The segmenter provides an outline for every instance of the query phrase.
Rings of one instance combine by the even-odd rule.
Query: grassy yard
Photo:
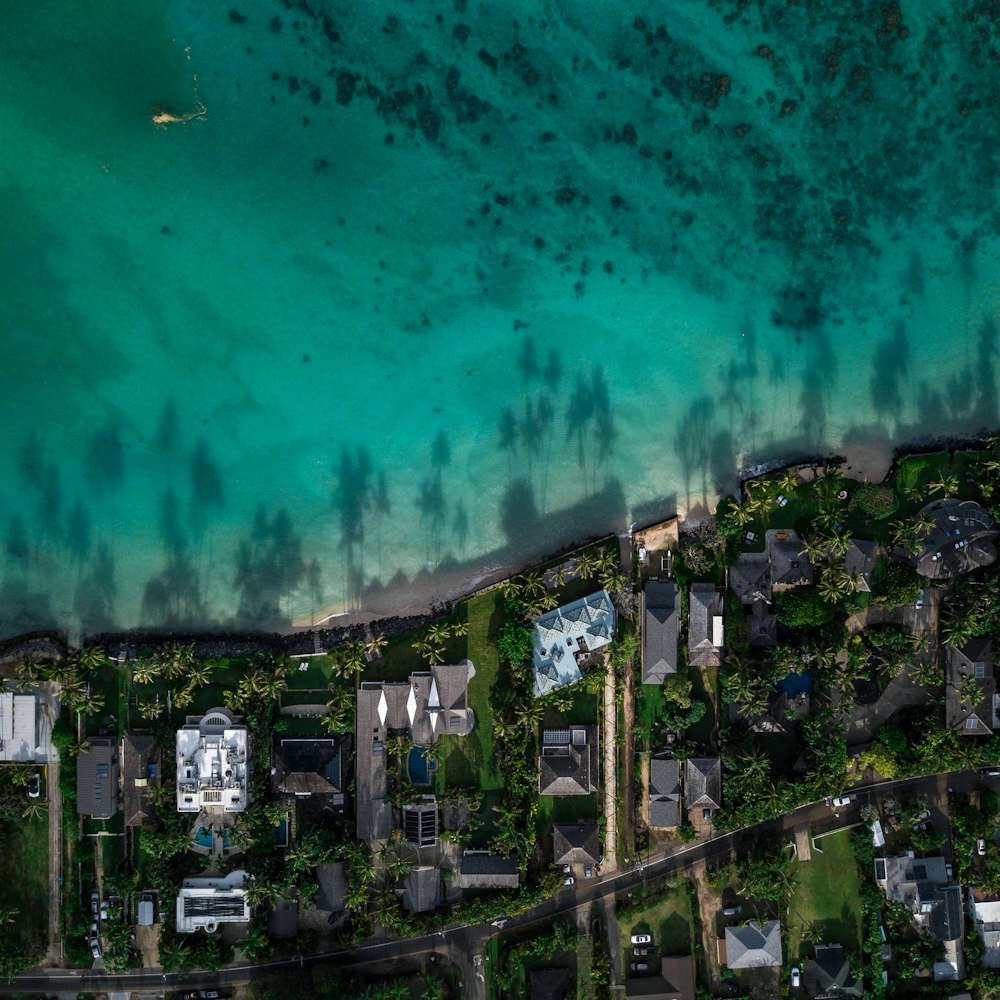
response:
[[[48,845],[48,813],[46,809],[36,817],[8,822],[0,826],[0,878],[4,887],[3,904],[17,909],[19,915],[13,924],[6,925],[3,934],[16,935],[27,947],[44,949],[47,938],[48,918],[48,891],[47,882],[49,870]]]
[[[855,860],[850,850],[849,831],[840,833],[820,839],[810,861],[797,863],[795,867],[796,886],[788,911],[788,935],[789,961],[800,956],[803,940],[807,936],[814,941],[842,944],[849,953],[856,953],[860,946],[860,905],[858,901],[860,887]]]
[[[665,703],[662,686],[658,685],[645,685],[637,683],[634,689],[636,693],[634,721],[634,727],[635,749],[637,753],[646,752],[653,752],[655,748],[651,747],[652,731],[661,717]]]
[[[634,961],[630,939],[633,934],[648,933],[652,935],[656,955],[669,955],[690,954],[692,947],[692,918],[690,897],[681,883],[675,888],[669,888],[639,904],[622,910],[619,919],[622,947],[623,968],[627,970],[629,962]]]

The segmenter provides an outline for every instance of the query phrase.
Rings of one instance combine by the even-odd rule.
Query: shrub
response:
[[[892,562],[887,566],[877,583],[876,592],[874,599],[875,603],[897,607],[913,603],[917,598],[921,579],[913,569],[902,563]]]
[[[777,594],[775,599],[777,620],[788,627],[812,627],[829,623],[833,617],[833,609],[822,599],[817,588],[810,586],[801,586]]]
[[[899,500],[894,490],[887,486],[873,483],[861,483],[855,491],[850,504],[851,508],[878,520],[891,516],[898,508]]]

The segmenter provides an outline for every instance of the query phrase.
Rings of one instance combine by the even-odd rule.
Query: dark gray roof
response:
[[[660,975],[633,977],[626,982],[626,997],[640,997],[646,1000],[694,1000],[695,994],[693,960],[691,955],[665,956],[660,960]]]
[[[648,823],[650,827],[659,828],[673,827],[679,825],[681,792],[679,762],[674,759],[652,759],[650,763],[649,796],[649,812]]]
[[[785,589],[792,586],[812,584],[813,580],[813,571],[808,555],[803,553],[804,545],[797,533],[790,529],[769,529],[765,535],[770,566],[771,588]]]
[[[435,866],[420,866],[412,869],[405,877],[398,892],[400,893],[403,907],[411,912],[426,912],[435,909],[441,898],[441,871]]]
[[[298,900],[279,899],[270,903],[269,908],[267,932],[270,937],[281,939],[292,939],[298,934]]]
[[[127,731],[122,740],[123,775],[122,792],[125,826],[153,828],[156,822],[156,809],[150,797],[150,790],[159,784],[159,777],[150,776],[150,764],[158,769],[161,754],[150,733]]]
[[[530,1000],[566,1000],[570,977],[569,969],[545,969],[543,970],[532,970],[530,978]]]
[[[932,908],[928,927],[931,937],[941,942],[957,940],[963,936],[963,916],[961,887],[955,884],[944,886],[936,886],[934,892],[937,898]]]
[[[821,944],[815,946],[815,958],[810,958],[805,961],[803,971],[803,984],[807,995],[815,1000],[832,1000],[837,997],[848,996],[864,997],[863,983],[851,976],[849,959],[842,945],[827,945]]]
[[[911,853],[875,858],[875,879],[882,883],[887,899],[904,904],[934,939],[941,941],[957,940],[963,934],[963,918],[960,886],[950,883],[943,858],[938,856],[915,858]]]
[[[678,666],[679,607],[677,586],[672,583],[649,581],[644,592],[644,607],[642,641],[642,683],[647,684],[662,684],[668,675],[676,673]]]
[[[554,864],[593,864],[601,854],[600,832],[597,823],[558,824],[554,826],[553,835]]]
[[[319,888],[314,898],[317,909],[336,914],[344,912],[345,907],[344,902],[348,889],[343,862],[319,865],[316,871],[316,880]]]
[[[998,534],[989,514],[978,503],[949,498],[933,501],[922,508],[918,516],[934,521],[934,529],[927,536],[920,536],[921,550],[916,556],[902,555],[921,575],[934,579],[954,578],[995,561],[997,554],[994,542]]]
[[[745,552],[740,554],[729,570],[729,586],[743,604],[749,605],[759,600],[769,601],[771,596],[770,581],[770,571],[767,553],[751,553]]]
[[[570,732],[584,731],[586,743],[571,742],[563,745],[555,745],[547,743],[548,736],[545,730],[542,735],[542,745],[539,761],[539,793],[558,797],[589,794],[597,789],[598,759],[597,728],[593,726],[572,726]]]
[[[690,758],[686,761],[684,795],[684,804],[686,809],[702,808],[715,809],[722,807],[722,781],[721,762],[719,758]]]
[[[993,703],[996,687],[992,658],[992,640],[978,636],[960,648],[950,645],[946,647],[946,713],[948,726],[959,731],[963,735],[993,735]],[[974,704],[962,701],[959,692],[963,682],[970,678],[976,680],[980,693],[980,700]]]
[[[844,571],[850,575],[857,574],[859,578],[859,590],[866,592],[871,592],[871,576],[875,565],[877,546],[875,542],[851,538],[849,547],[844,558]]]
[[[725,930],[726,952],[726,965],[731,969],[764,968],[783,965],[780,925],[776,919],[762,925],[753,920],[742,926],[727,926]]]
[[[688,650],[688,661],[690,665],[703,666],[718,666],[721,662],[721,649],[713,644],[713,618],[723,614],[723,598],[712,583],[695,583],[690,585],[689,594]]]
[[[335,736],[318,738],[282,739],[273,752],[272,788],[277,793],[303,797],[311,795],[335,795],[341,791],[341,746],[343,741]]]
[[[768,605],[763,601],[756,601],[752,607],[751,612],[746,621],[750,646],[759,647],[765,647],[777,645],[777,624],[775,616],[771,613]]]
[[[119,811],[119,768],[118,747],[110,739],[90,738],[88,751],[80,754],[77,759],[77,810],[79,814],[100,818],[109,818]]]
[[[462,889],[482,888],[518,888],[520,877],[517,859],[513,857],[504,857],[482,852],[463,853],[459,866],[459,871],[453,882]]]
[[[357,747],[355,759],[356,785],[356,827],[359,840],[369,842],[376,839],[388,839],[392,830],[392,811],[387,795],[387,766],[385,740],[388,734],[387,727],[381,724],[378,713],[378,706],[384,686],[362,684],[357,693]]]

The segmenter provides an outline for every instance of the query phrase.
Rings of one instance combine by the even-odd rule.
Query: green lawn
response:
[[[799,956],[803,938],[808,936],[814,941],[842,944],[849,953],[857,953],[860,946],[860,905],[858,901],[860,888],[856,864],[849,843],[849,830],[834,835],[821,838],[813,849],[811,861],[796,863],[794,870],[796,885],[788,910],[788,930],[789,962]]]
[[[288,677],[288,686],[290,690],[321,690],[325,692],[333,676],[333,658],[327,655],[299,660],[293,659],[296,666]],[[307,663],[307,670],[301,671],[298,667],[298,663]]]
[[[619,919],[619,923],[623,953],[623,968],[627,970],[629,962],[634,961],[630,939],[633,934],[648,933],[653,936],[653,945],[658,955],[671,955],[690,954],[692,949],[692,918],[690,898],[682,883],[673,888],[669,888],[634,907],[622,908]]]
[[[651,752],[655,749],[651,745],[653,728],[661,717],[665,703],[662,686],[658,685],[644,685],[638,682],[634,688],[636,696],[635,702],[634,727],[635,749],[637,753]]]
[[[48,854],[48,810],[31,819],[20,819],[0,825],[0,878],[4,887],[2,905],[15,907],[19,915],[13,924],[6,925],[3,933],[15,935],[30,948],[45,948],[48,930],[48,890],[47,881],[50,868]]]

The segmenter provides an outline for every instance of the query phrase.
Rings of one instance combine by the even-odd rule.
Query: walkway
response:
[[[49,898],[47,959],[60,962],[64,957],[64,950],[61,920],[61,885],[63,865],[62,803],[60,784],[60,763],[58,756],[47,764],[46,785],[48,808],[48,847],[49,867],[48,890]]]
[[[604,814],[606,818],[606,825],[604,841],[604,860],[601,870],[604,875],[616,870],[618,866],[617,853],[617,756],[616,736],[617,730],[616,680],[614,668],[609,665],[605,674],[604,701],[603,768],[604,776]]]

